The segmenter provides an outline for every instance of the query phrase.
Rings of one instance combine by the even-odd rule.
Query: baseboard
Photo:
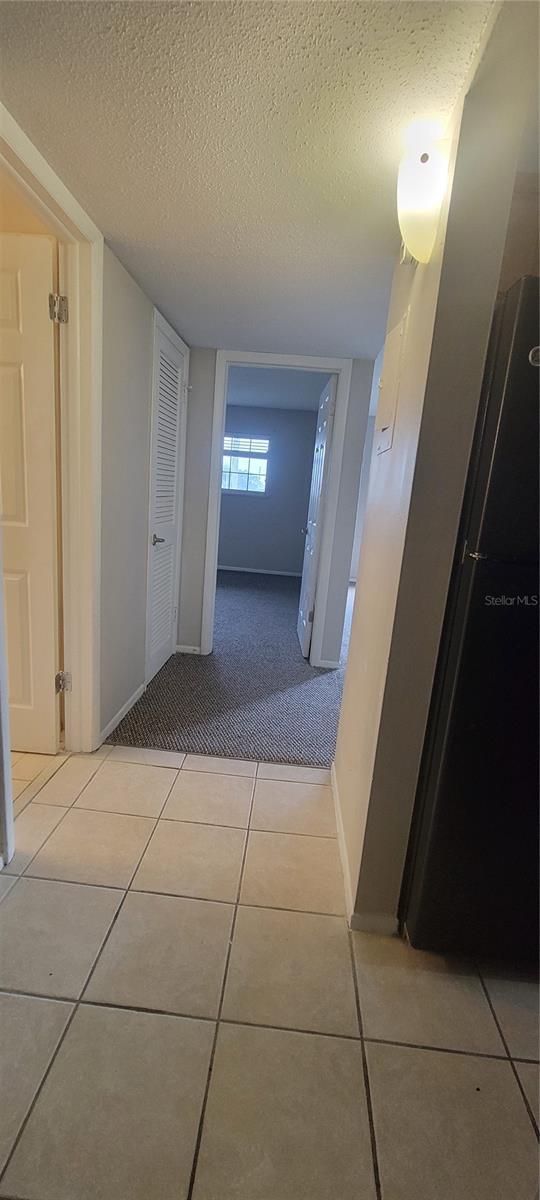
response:
[[[396,936],[398,933],[398,917],[391,914],[381,913],[353,913],[350,922],[351,929],[358,931],[376,934],[383,936]]]
[[[332,669],[336,669],[340,667],[340,661],[321,660],[315,661],[310,660],[310,665],[316,668]]]
[[[132,695],[122,706],[101,732],[100,737],[100,742],[103,743],[116,727],[131,708],[142,695],[145,690],[145,685],[143,682]]]
[[[301,578],[302,572],[281,571],[258,568],[251,568],[228,566],[223,566],[218,564],[218,571],[226,571],[240,573],[250,573]]]
[[[201,651],[200,647],[184,645],[176,645],[175,650],[176,653],[182,653],[200,655]]]
[[[346,848],[345,836],[341,812],[335,762],[331,764],[331,784],[333,796],[336,821],[337,839],[344,881],[347,919],[352,928],[352,922],[354,915],[354,899],[347,853]]]

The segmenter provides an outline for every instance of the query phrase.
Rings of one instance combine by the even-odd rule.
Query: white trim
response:
[[[5,106],[0,101],[0,146],[7,165],[37,205],[47,221],[54,217],[58,230],[65,234],[68,229],[77,240],[82,239],[88,242],[103,241],[102,234],[45,159],[30,140]]]
[[[150,682],[150,641],[148,624],[150,597],[151,544],[150,533],[153,454],[152,450],[155,428],[154,393],[156,385],[156,373],[158,362],[158,334],[164,335],[183,358],[182,372],[182,392],[179,416],[178,447],[177,511],[178,515],[174,568],[175,582],[174,600],[173,639],[177,636],[181,562],[184,503],[186,449],[187,435],[187,417],[189,366],[190,351],[188,346],[158,310],[154,307],[153,330],[153,355],[149,459],[150,463],[148,493],[148,535],[145,646],[145,686]]]
[[[145,685],[143,682],[135,691],[132,695],[122,706],[101,732],[100,737],[100,745],[109,736],[131,708],[143,694],[145,690]]]
[[[5,643],[4,606],[4,590],[3,585],[0,589],[0,854],[3,867],[12,859],[15,849],[14,817],[13,804],[11,757],[10,750],[7,655]],[[2,566],[3,532],[0,526],[0,576],[2,576]]]
[[[212,438],[201,634],[201,655],[212,652],[221,495],[221,466],[222,444],[225,424],[228,371],[230,365],[253,364],[278,368],[318,371],[326,371],[337,376],[336,404],[328,474],[326,484],[325,504],[317,582],[317,588],[311,647],[310,662],[312,666],[322,666],[322,645],[330,580],[330,569],[335,527],[353,359],[270,354],[251,352],[218,350],[216,358]]]
[[[176,653],[182,653],[198,655],[201,653],[200,647],[181,645],[177,644],[175,650]]]
[[[168,338],[180,353],[185,357],[187,365],[189,366],[189,359],[190,349],[172,325],[168,322],[157,308],[154,308],[154,329],[157,328]]]
[[[103,236],[5,107],[0,104],[0,161],[26,193],[30,202],[49,224],[61,244],[60,286],[69,296],[70,316],[68,324],[60,327],[61,359],[61,415],[64,629],[65,664],[72,677],[72,691],[65,695],[66,730],[65,735],[66,748],[75,751],[91,751],[99,744],[100,662],[100,602],[102,346]]]
[[[321,659],[317,660],[317,662],[312,662],[310,657],[310,663],[318,668],[329,669],[336,669],[341,666],[341,662],[337,661]]]
[[[317,575],[314,615],[309,663],[316,668],[330,665],[322,658],[322,652],[328,597],[331,579],[331,562],[334,543],[344,447],[346,425],[349,403],[352,369],[352,360],[345,360],[337,378],[336,400],[330,449],[330,457],[328,475],[325,485],[323,520]]]
[[[282,571],[265,569],[263,568],[252,568],[229,566],[224,566],[218,563],[217,570],[224,571],[228,571],[240,573],[251,573],[299,578],[301,578],[301,572]]]
[[[354,900],[348,858],[346,850],[346,841],[341,812],[335,762],[331,763],[331,785],[335,812],[338,848],[341,862],[344,884],[347,920],[351,927],[354,914]]]

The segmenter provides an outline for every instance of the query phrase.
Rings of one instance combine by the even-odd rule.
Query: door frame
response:
[[[233,365],[245,365],[314,371],[327,371],[337,376],[336,401],[324,500],[324,512],[320,551],[317,573],[316,602],[309,661],[312,666],[320,667],[329,665],[321,658],[330,580],[331,557],[335,530],[352,370],[352,359],[218,350],[216,357],[212,438],[201,634],[200,654],[208,654],[212,652],[217,573],[219,528],[221,501],[222,450],[225,424],[229,367]]]
[[[153,442],[155,434],[154,411],[154,393],[156,378],[156,366],[158,362],[158,334],[163,334],[182,355],[184,360],[178,439],[179,451],[177,458],[178,479],[177,498],[178,534],[175,550],[174,577],[175,581],[174,604],[176,616],[172,653],[175,652],[178,639],[178,619],[184,503],[186,446],[187,434],[187,406],[189,390],[189,348],[158,310],[154,308],[151,413],[148,508],[148,543],[146,609],[145,674],[145,688],[150,681],[149,668],[149,658],[150,642],[148,624],[150,604],[151,530],[150,523],[151,513]]]
[[[69,297],[69,323],[60,326],[60,419],[63,570],[64,668],[71,675],[72,689],[65,693],[65,748],[71,751],[93,751],[100,743],[99,705],[100,701],[101,464],[103,272],[103,236],[7,110],[0,104],[0,164],[24,193],[33,209],[42,216],[59,243],[59,291]],[[0,677],[5,664],[5,639],[0,637]],[[10,714],[2,712],[3,728]]]
[[[336,376],[332,375],[321,393],[317,415],[317,428],[310,483],[310,491],[306,521],[306,535],[304,545],[299,602],[297,617],[297,634],[302,654],[310,662],[313,627],[314,621],[308,618],[309,630],[309,651],[307,656],[304,652],[304,643],[301,631],[301,618],[304,583],[304,575],[311,576],[309,591],[310,602],[307,613],[315,609],[318,567],[321,547],[321,532],[324,527],[325,488],[333,436],[333,431],[337,389]],[[324,422],[325,428],[325,451],[321,473],[317,512],[315,539],[311,563],[305,558],[310,536],[310,520],[313,480],[318,450],[322,397],[329,392],[329,401]],[[311,602],[311,592],[314,597]]]

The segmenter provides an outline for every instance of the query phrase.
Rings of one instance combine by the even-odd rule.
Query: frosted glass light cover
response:
[[[398,220],[404,244],[418,262],[425,263],[429,261],[434,247],[442,201],[446,190],[448,168],[446,158],[436,146],[423,148],[417,145],[409,151],[400,166],[398,175],[397,196]]]

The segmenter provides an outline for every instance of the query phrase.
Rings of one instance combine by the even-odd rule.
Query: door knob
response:
[[[154,546],[159,543],[164,543],[165,539],[161,537],[159,537],[154,533],[152,537],[152,545]]]

